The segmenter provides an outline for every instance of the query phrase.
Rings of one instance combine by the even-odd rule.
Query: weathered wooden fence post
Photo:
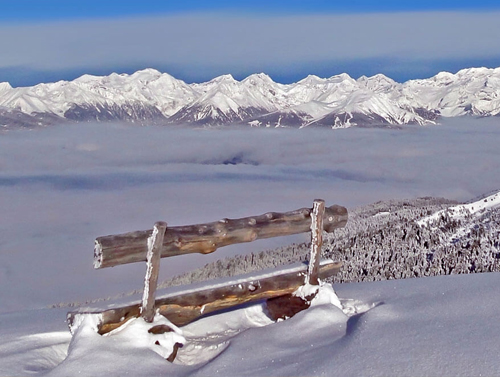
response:
[[[306,277],[305,284],[319,285],[318,274],[320,262],[322,243],[323,221],[325,210],[325,201],[317,198],[313,203],[313,208],[311,214],[311,251],[307,276]]]
[[[147,267],[141,310],[141,317],[147,322],[152,323],[155,315],[155,297],[159,272],[161,254],[165,232],[167,227],[166,222],[157,222],[154,226],[152,235],[148,238]]]

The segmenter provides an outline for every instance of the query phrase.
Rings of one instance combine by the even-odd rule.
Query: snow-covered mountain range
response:
[[[324,78],[311,75],[295,83],[285,85],[275,82],[265,74],[253,74],[239,82],[230,75],[224,75],[204,83],[188,84],[165,73],[152,69],[141,70],[130,75],[114,73],[108,76],[98,76],[84,75],[72,81],[62,81],[26,87],[12,88],[8,82],[0,83],[0,125],[5,127],[47,125],[65,121],[124,121],[142,124],[186,124],[212,126],[235,124],[265,127],[296,127],[317,126],[337,128],[356,126],[395,126],[409,124],[423,125],[437,123],[440,117],[451,117],[468,115],[479,116],[498,116],[500,112],[500,68],[470,68],[454,73],[442,72],[428,79],[415,80],[399,83],[381,74],[370,77],[362,76],[356,80],[345,74]]]

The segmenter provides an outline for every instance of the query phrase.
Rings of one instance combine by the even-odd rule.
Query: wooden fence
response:
[[[319,199],[314,201],[312,209],[306,208],[284,213],[269,212],[263,215],[236,219],[227,219],[205,224],[170,227],[164,222],[157,222],[151,230],[99,237],[95,240],[94,259],[94,268],[102,268],[116,266],[122,264],[146,261],[147,265],[142,303],[96,312],[68,312],[68,323],[72,329],[79,316],[89,314],[100,314],[98,332],[103,335],[117,328],[132,318],[142,316],[146,322],[152,322],[156,313],[160,313],[178,327],[191,322],[206,314],[257,300],[268,300],[268,308],[278,317],[285,312],[288,316],[308,306],[306,302],[303,306],[294,301],[291,294],[304,284],[317,285],[319,280],[336,274],[342,266],[340,262],[326,261],[320,262],[320,257],[322,242],[322,230],[330,232],[345,225],[348,217],[347,210],[343,207],[336,205],[326,208],[324,201]],[[311,254],[308,266],[256,280],[252,278],[207,289],[192,290],[182,294],[156,299],[156,295],[160,258],[193,253],[209,254],[215,251],[219,247],[266,238],[296,234],[311,231]],[[167,330],[151,328],[151,332]]]

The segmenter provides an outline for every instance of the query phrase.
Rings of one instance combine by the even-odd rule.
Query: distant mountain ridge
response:
[[[9,83],[0,82],[0,124],[3,128],[44,126],[66,121],[84,122],[95,121],[124,121],[143,125],[152,124],[164,125],[173,124],[183,124],[201,126],[219,126],[235,124],[259,127],[327,127],[334,128],[386,126],[421,125],[434,124],[442,117],[453,117],[469,115],[485,117],[500,115],[500,68],[471,68],[461,70],[455,74],[442,72],[428,79],[412,80],[400,84],[381,74],[370,77],[363,76],[355,80],[345,73],[327,78],[311,75],[293,84],[278,84],[265,74],[253,74],[238,82],[230,75],[223,75],[204,83],[188,84],[165,73],[152,69],[141,70],[129,75],[114,73],[108,76],[84,75],[72,81],[60,81],[53,83],[44,83],[29,87],[12,88]]]

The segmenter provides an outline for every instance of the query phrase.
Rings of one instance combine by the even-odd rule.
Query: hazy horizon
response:
[[[73,79],[83,74],[108,75],[113,72],[130,73],[139,69],[157,68],[187,82],[201,82],[226,73],[240,79],[252,73],[265,72],[278,82],[289,83],[311,74],[327,77],[346,72],[353,77],[382,73],[400,82],[410,79],[430,77],[441,71],[456,71],[469,67],[500,67],[499,40],[500,27],[498,22],[500,7],[496,2],[484,0],[471,3],[461,1],[413,2],[336,2],[270,1],[246,2],[216,1],[208,3],[194,0],[178,4],[149,0],[138,3],[132,0],[122,1],[94,2],[83,9],[70,2],[47,0],[41,6],[29,0],[19,0],[8,5],[0,17],[0,82],[6,81],[15,86],[25,86],[43,82]]]

